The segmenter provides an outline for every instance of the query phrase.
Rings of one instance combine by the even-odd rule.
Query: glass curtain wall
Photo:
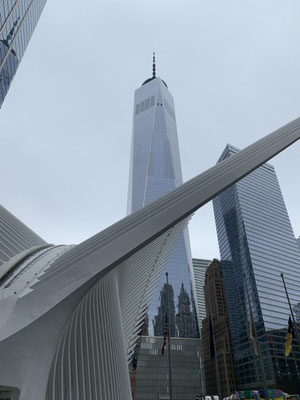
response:
[[[46,2],[46,0],[1,0],[0,3],[0,107],[1,107],[17,69],[20,61],[24,53],[38,20]]]
[[[134,212],[156,200],[167,193],[175,189],[182,181],[177,131],[173,98],[164,82],[159,77],[146,82],[135,93],[133,124],[133,137],[132,141],[128,204],[128,213]],[[172,335],[182,337],[199,337],[199,332],[192,289],[193,275],[188,233],[186,229],[180,236],[167,261],[158,283],[153,288],[153,295],[148,304],[149,335],[163,336],[164,324],[166,282],[165,271],[169,273],[170,296],[172,300],[171,320],[172,324]]]
[[[247,301],[246,284],[248,288],[255,326],[263,359],[264,370],[269,388],[280,388],[287,391],[298,391],[300,387],[300,356],[299,339],[293,341],[293,349],[290,357],[285,357],[284,352],[285,337],[290,313],[280,274],[284,273],[291,301],[294,306],[299,303],[300,265],[300,255],[295,239],[285,204],[273,166],[266,164],[261,167],[214,199],[213,203],[223,270],[224,282],[227,298],[232,341],[236,367],[237,382],[240,389],[262,388],[262,373],[249,336],[249,305]],[[219,160],[220,161],[238,152],[237,148],[227,145]]]

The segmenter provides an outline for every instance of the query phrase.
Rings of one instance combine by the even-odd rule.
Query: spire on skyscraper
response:
[[[152,65],[152,76],[153,77],[149,78],[143,82],[142,86],[157,78],[156,73],[156,57],[155,52],[153,52]],[[162,81],[166,87],[168,87],[166,83],[162,79]]]
[[[153,57],[152,72],[152,77],[153,79],[156,78],[156,65],[155,52],[153,52]]]

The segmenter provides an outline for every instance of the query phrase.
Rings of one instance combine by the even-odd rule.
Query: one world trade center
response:
[[[171,191],[182,184],[182,179],[176,121],[173,98],[165,82],[156,75],[155,57],[153,57],[153,76],[148,79],[135,91],[133,121],[133,129],[128,200],[128,214],[133,213]],[[188,232],[186,228],[180,235],[168,258],[160,272],[155,283],[151,282],[153,287],[150,300],[148,301],[147,330],[149,335],[163,336],[166,310],[166,298],[169,297],[169,305],[170,319],[169,323],[171,336],[180,337],[199,337],[199,332],[196,317],[191,275],[191,256]],[[169,285],[166,284],[165,272],[168,272]]]

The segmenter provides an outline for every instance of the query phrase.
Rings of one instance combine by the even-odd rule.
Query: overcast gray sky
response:
[[[300,0],[162,0],[141,1],[135,0],[48,0],[45,8],[0,113],[1,139],[1,203],[46,240],[53,243],[78,243],[117,221],[125,215],[126,209],[134,91],[151,73],[152,50],[156,50],[158,75],[166,81],[175,101],[183,176],[186,181],[214,164],[227,143],[242,148],[300,115]],[[300,143],[296,143],[270,162],[275,166],[296,237],[300,235],[299,205],[300,201],[299,172]],[[195,215],[190,225],[190,232],[193,256],[203,258],[219,257],[212,206],[208,204]]]

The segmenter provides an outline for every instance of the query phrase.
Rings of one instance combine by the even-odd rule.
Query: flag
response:
[[[250,309],[250,321],[249,334],[250,338],[253,342],[254,352],[257,357],[259,355],[259,351],[258,344],[254,329],[254,322],[252,312]]]
[[[289,317],[288,323],[288,327],[286,335],[285,350],[285,356],[287,357],[290,355],[292,347],[292,338],[295,338],[295,333],[291,317]]]
[[[209,320],[209,324],[210,340],[210,353],[211,359],[213,359],[215,355],[214,340],[213,328],[212,323],[211,315],[210,314]]]
[[[164,336],[163,337],[163,345],[161,351],[161,356],[165,355],[164,354],[164,352],[166,344],[168,332],[168,328],[167,313],[165,316]]]

